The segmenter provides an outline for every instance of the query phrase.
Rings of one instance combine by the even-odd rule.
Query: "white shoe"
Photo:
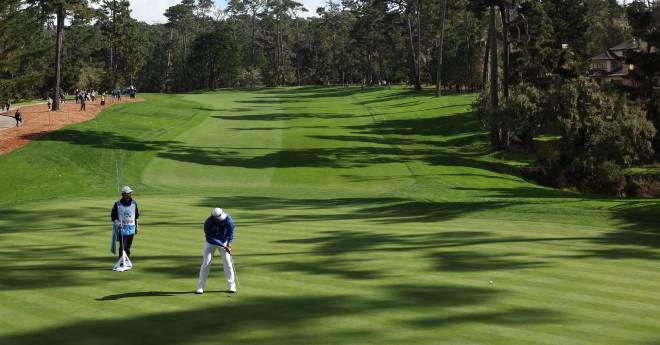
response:
[[[236,285],[234,284],[230,284],[228,288],[229,293],[235,293],[237,292]]]
[[[198,294],[203,294],[204,292],[205,291],[201,288],[197,288],[199,289],[195,290],[195,293]]]

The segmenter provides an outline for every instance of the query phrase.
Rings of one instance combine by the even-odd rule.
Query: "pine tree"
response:
[[[660,3],[647,3],[638,0],[629,5],[627,12],[633,35],[637,38],[642,51],[630,51],[626,57],[627,63],[632,64],[631,78],[637,83],[637,87],[631,90],[633,96],[637,97],[645,103],[647,112],[647,117],[654,125],[656,129],[660,130]],[[656,153],[660,153],[660,131],[656,135],[654,142],[654,149]]]
[[[59,108],[60,90],[61,75],[62,49],[64,40],[65,18],[69,13],[83,16],[91,14],[91,9],[89,8],[87,0],[28,0],[27,3],[31,5],[40,7],[44,14],[54,14],[56,18],[55,54],[54,73],[54,80],[52,94],[55,101],[51,109],[58,112]]]

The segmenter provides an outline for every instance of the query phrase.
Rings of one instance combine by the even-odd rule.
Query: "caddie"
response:
[[[132,244],[134,236],[139,232],[139,212],[137,204],[132,198],[132,194],[133,190],[128,186],[124,186],[121,191],[122,198],[114,203],[111,214],[111,219],[114,225],[116,237],[116,241],[119,242],[119,258],[121,258],[123,250],[130,257]]]
[[[216,249],[220,249],[220,253],[223,261],[224,274],[228,284],[228,292],[235,293],[236,291],[235,273],[231,256],[232,244],[234,236],[234,223],[230,216],[220,208],[214,208],[209,216],[204,223],[205,243],[202,264],[200,269],[199,280],[196,293],[201,295],[204,291],[205,283],[210,271],[210,266]]]

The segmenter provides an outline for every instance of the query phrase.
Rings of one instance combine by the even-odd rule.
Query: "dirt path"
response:
[[[61,105],[61,111],[57,112],[50,112],[46,104],[41,104],[19,107],[23,118],[23,124],[19,127],[15,127],[15,121],[13,117],[16,109],[13,109],[9,112],[0,116],[0,123],[5,124],[0,127],[0,154],[5,154],[26,145],[31,141],[53,131],[57,130],[67,125],[87,121],[94,118],[103,109],[113,105],[110,101],[102,108],[98,99],[96,103],[88,102],[86,105],[86,111],[80,112],[80,105],[71,100],[66,103]],[[139,98],[135,100],[127,99],[120,103],[113,103],[116,104],[123,104],[131,102],[138,102],[144,100]],[[12,127],[6,128],[6,124],[12,124]]]

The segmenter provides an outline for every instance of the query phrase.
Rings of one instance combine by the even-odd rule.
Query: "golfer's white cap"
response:
[[[211,215],[215,218],[219,219],[223,221],[226,219],[227,215],[226,212],[225,214],[221,208],[214,208],[212,211]]]
[[[133,190],[128,186],[124,186],[121,191],[122,193],[123,194],[132,193]]]

